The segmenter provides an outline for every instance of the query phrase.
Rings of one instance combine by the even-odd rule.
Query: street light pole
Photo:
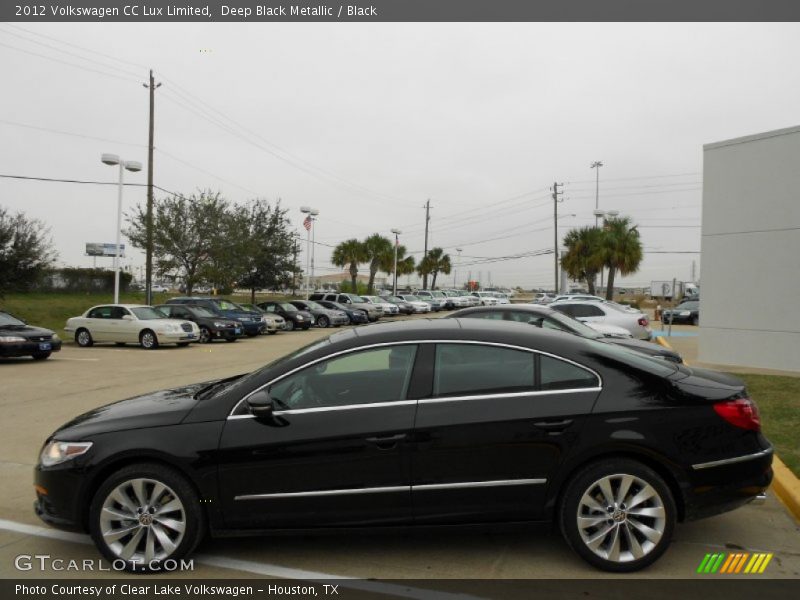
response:
[[[596,200],[595,215],[597,215],[597,211],[599,210],[599,173],[600,167],[604,166],[602,161],[593,161],[589,167],[596,170]],[[599,217],[596,216],[596,228],[599,226]]]
[[[125,161],[118,156],[113,154],[102,154],[101,161],[105,164],[111,166],[119,165],[118,197],[117,202],[116,237],[114,264],[115,279],[114,280],[114,303],[119,304],[120,260],[121,256],[120,252],[121,232],[122,206],[124,179],[124,170],[135,172],[141,171],[142,167],[141,163],[134,161]]]
[[[403,232],[398,229],[391,229],[391,231],[395,236],[394,260],[393,285],[393,296],[397,296],[397,277],[398,257],[399,235]]]
[[[320,212],[316,209],[306,206],[301,206],[300,211],[307,215],[304,226],[307,230],[306,273],[306,294],[305,299],[309,300],[311,279],[313,275],[312,271],[313,267],[313,261],[311,243],[311,238],[313,225],[315,218]]]
[[[458,289],[457,284],[457,273],[458,269],[460,266],[460,260],[461,256],[462,248],[456,248],[456,251],[458,254],[456,269],[454,271],[454,289]]]

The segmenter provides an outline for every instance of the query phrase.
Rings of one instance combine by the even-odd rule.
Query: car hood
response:
[[[193,396],[212,381],[182,387],[158,391],[134,397],[96,408],[73,419],[57,430],[53,435],[57,440],[76,441],[96,434],[150,427],[174,425],[180,423],[197,403]]]
[[[0,336],[17,336],[27,338],[49,337],[53,335],[53,331],[43,328],[27,325],[22,326],[0,327]]]

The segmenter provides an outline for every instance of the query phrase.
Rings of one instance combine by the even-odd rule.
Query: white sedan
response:
[[[476,297],[482,306],[494,306],[499,304],[498,298],[494,296],[492,292],[473,292],[472,296]]]
[[[422,300],[421,298],[415,295],[409,294],[398,295],[402,300],[410,304],[414,310],[415,313],[429,313],[432,309],[431,304]]]
[[[628,331],[633,338],[651,340],[652,334],[647,316],[640,312],[632,312],[627,308],[619,308],[613,304],[603,301],[584,300],[580,301],[562,301],[550,303],[549,307],[590,325],[594,323],[599,323],[621,327]]]
[[[399,314],[399,309],[397,305],[383,300],[383,299],[378,296],[361,296],[362,299],[371,304],[381,307],[384,311],[384,315],[395,315]]]
[[[144,349],[155,349],[161,344],[176,344],[180,346],[186,346],[199,340],[199,328],[195,323],[183,320],[166,318],[162,312],[152,307],[143,305],[110,304],[92,307],[81,316],[68,319],[64,331],[73,334],[77,344],[82,347],[88,347],[96,343],[111,342],[121,345],[128,343],[140,344]]]

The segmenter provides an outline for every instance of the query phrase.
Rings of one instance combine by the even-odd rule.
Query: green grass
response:
[[[761,414],[762,430],[765,435],[773,444],[779,457],[796,475],[800,476],[800,417],[800,377],[774,376],[768,375],[736,373],[732,375],[745,381],[750,395],[757,403]]]
[[[113,293],[88,293],[42,292],[40,293],[29,293],[7,294],[0,299],[0,310],[9,312],[33,325],[44,327],[52,330],[59,334],[66,343],[72,343],[72,338],[65,333],[63,328],[68,318],[81,315],[91,306],[113,302]],[[120,295],[120,303],[144,304],[145,300],[144,292],[127,292]],[[154,294],[154,304],[164,303],[168,298],[182,295],[176,292]],[[250,294],[234,294],[224,297],[235,301],[250,302]],[[265,300],[285,300],[285,297],[276,295],[257,295],[256,302],[261,302]]]

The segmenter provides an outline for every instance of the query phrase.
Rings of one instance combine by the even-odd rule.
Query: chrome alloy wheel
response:
[[[100,532],[105,543],[113,554],[119,558],[137,563],[149,563],[154,560],[165,560],[172,554],[182,541],[186,527],[186,514],[183,504],[172,489],[157,480],[139,478],[122,482],[110,492],[103,503],[100,515]]]
[[[157,339],[154,333],[146,331],[141,334],[141,345],[146,349],[150,349],[154,348],[157,344]]]
[[[577,520],[578,530],[584,544],[599,557],[614,562],[629,562],[643,558],[656,547],[664,534],[666,526],[666,513],[663,500],[654,487],[639,477],[627,474],[612,474],[597,480],[585,492],[578,503]]]

